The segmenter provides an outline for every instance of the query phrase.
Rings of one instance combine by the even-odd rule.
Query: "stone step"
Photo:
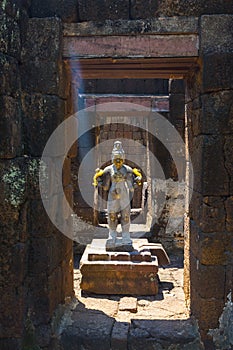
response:
[[[74,310],[72,316],[72,324],[65,327],[60,338],[60,350],[140,350],[168,350],[172,349],[183,350],[204,350],[200,337],[196,321],[192,318],[184,320],[148,320],[132,319],[131,322],[123,322],[117,321],[112,317],[110,317],[103,313],[93,310],[84,310],[82,312]]]

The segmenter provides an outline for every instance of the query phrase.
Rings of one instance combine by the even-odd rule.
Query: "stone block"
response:
[[[30,274],[37,275],[43,272],[47,272],[49,274],[60,264],[64,256],[67,252],[65,248],[65,244],[67,239],[64,235],[59,232],[55,232],[49,237],[44,237],[32,238],[31,243],[29,261],[29,270]]]
[[[127,350],[128,348],[127,343],[128,345],[128,336],[130,324],[127,322],[115,322],[113,328],[111,336],[111,349],[114,350]]]
[[[62,67],[57,62],[53,61],[35,61],[33,62],[26,62],[21,66],[22,86],[23,90],[29,93],[38,93],[50,95],[57,95],[62,96],[66,95],[64,91],[65,87],[62,75]]]
[[[171,0],[162,0],[159,5],[158,11],[157,12],[158,16],[199,16],[203,14],[217,14],[226,13],[232,14],[232,2],[228,1],[208,0],[204,2],[201,0],[192,1],[194,0],[180,0],[175,2]]]
[[[60,60],[62,52],[61,50],[62,34],[62,25],[60,20],[56,17],[54,18],[44,18],[46,19],[33,18],[29,19],[26,37],[22,49],[21,58],[22,56],[22,62],[35,61],[51,61],[49,62]],[[37,7],[40,8],[40,6]]]
[[[100,22],[96,22],[90,21],[71,24],[64,24],[64,36],[82,36],[99,35],[97,36],[106,35],[126,35],[155,34],[153,33],[168,34],[184,33],[188,34],[193,33],[198,33],[198,18],[192,17],[179,17],[179,19],[176,17],[148,17],[145,22],[145,19],[131,20],[105,20],[104,25],[100,25]],[[104,88],[104,91],[98,91],[105,93],[117,93],[121,90],[121,93],[148,94],[159,94],[166,95],[168,83],[168,79],[158,79],[154,80],[150,79],[144,82],[140,81],[140,86],[137,85],[137,78],[127,82],[114,82],[114,86],[111,87],[110,78]],[[98,87],[102,85],[102,83],[97,82]],[[93,92],[93,90],[88,90],[87,93]],[[107,84],[110,89],[106,91]],[[118,89],[120,85],[122,88]]]
[[[63,100],[56,96],[43,95],[39,94],[28,95],[24,95],[22,100],[23,118],[23,126],[25,141],[25,150],[26,154],[34,156],[41,156],[43,152],[45,146],[49,138],[53,132],[60,124],[64,120],[65,112],[65,105]]]
[[[193,144],[191,156],[194,172],[194,189],[200,192],[207,196],[216,195],[229,195],[229,179],[228,174],[225,167],[225,162],[223,150],[224,148],[224,140],[221,136],[215,135],[200,135],[193,140]]]
[[[233,38],[231,34],[231,30],[228,29],[233,27],[233,15],[221,14],[223,15],[205,15],[201,17],[200,24],[200,53],[223,52],[232,52]]]
[[[213,197],[203,197],[203,198],[195,193],[193,198],[195,205],[192,211],[193,217],[196,222],[200,228],[204,232],[223,232],[225,229],[225,224],[226,216],[224,204],[224,199],[220,197],[220,198],[212,196]]]
[[[84,310],[78,311],[74,310],[72,317],[72,325],[67,327],[62,333],[61,338],[61,343],[64,350],[91,349],[95,349],[108,350],[111,348],[110,342],[111,338],[111,332],[113,328],[114,318],[108,316],[104,313],[100,311],[94,310],[85,309],[85,313]]]
[[[19,93],[20,83],[19,69],[17,60],[4,54],[0,53],[0,94],[3,95],[10,95],[13,97],[17,97],[18,93]]]
[[[45,0],[32,0],[30,10],[32,18],[33,17],[57,17],[61,18],[63,22],[77,22],[78,20],[78,0],[58,0],[60,1],[54,0],[50,1],[49,3]]]
[[[119,260],[114,258],[116,257],[114,256],[110,256],[110,254],[109,253],[97,254],[93,253],[89,253],[88,256],[88,260],[91,261],[108,261],[110,258],[111,257],[113,261],[114,260]],[[129,253],[125,253],[128,255],[124,256],[123,255],[124,260],[129,260],[127,261],[131,260],[129,258]],[[116,256],[117,259],[119,257],[117,256]]]
[[[96,252],[96,248],[99,253],[106,253],[106,247],[105,249],[106,240],[93,240],[91,246],[87,246],[80,263],[80,268],[82,276],[81,285],[82,290],[99,294],[127,294],[150,295],[158,294],[158,281],[157,279],[158,263],[156,258],[153,262],[145,262],[119,261],[116,264],[116,261],[88,261],[88,254],[91,253]],[[135,246],[136,239],[132,244]],[[137,240],[137,244],[139,244],[139,240]],[[148,241],[146,240],[140,240],[142,241]]]
[[[109,56],[117,56],[126,57],[131,56],[168,57],[172,57],[177,56],[181,57],[185,56],[192,57],[198,55],[198,38],[196,34],[192,34],[188,35],[157,35],[135,36],[130,35],[120,36],[102,36],[97,38],[92,36],[80,37],[78,41],[75,37],[64,37],[64,43],[63,56],[69,58],[76,56],[81,58],[93,57],[91,58],[102,56],[108,57]],[[103,47],[105,48],[103,53]]]
[[[39,199],[37,200],[33,200],[29,201],[28,212],[28,230],[29,232],[31,237],[36,237],[40,238],[50,236],[54,231],[54,226],[47,214],[44,208],[42,201]],[[40,216],[40,220],[38,220],[38,216]]]
[[[20,101],[9,96],[0,96],[0,105],[1,107],[0,112],[0,158],[14,158],[20,155],[22,151],[21,146],[21,124],[20,105]]]
[[[173,319],[157,319],[153,320],[133,319],[131,323],[130,329],[129,340],[129,350],[135,350],[140,349],[151,350],[174,349],[203,349],[199,345],[193,347],[189,343],[193,342],[198,339],[200,339],[197,325],[193,318],[183,320]]]
[[[195,288],[198,292],[201,298],[209,299],[213,298],[220,299],[224,299],[225,285],[225,266],[220,266],[216,265],[206,266],[201,264],[199,260],[192,257],[190,266],[191,270],[190,275],[192,288]]]
[[[190,235],[191,245],[190,249],[195,257],[199,260],[201,264],[206,265],[226,265],[230,263],[231,259],[230,257],[232,249],[232,238],[230,233],[225,232],[221,232],[203,233],[193,220],[191,220],[190,228],[191,230]]]
[[[15,20],[4,13],[0,13],[0,51],[3,53],[16,58],[19,59],[20,57],[21,43],[20,38],[20,34],[19,25]]]
[[[79,10],[79,21],[96,21],[100,22],[109,19],[113,20],[124,19],[129,19],[129,0],[116,0],[112,1],[108,0],[98,0],[94,2],[90,0],[78,0]]]
[[[120,311],[129,311],[133,313],[136,313],[137,311],[137,298],[131,297],[124,297],[120,299],[119,310]]]
[[[112,267],[115,265],[114,269],[112,268],[112,271],[94,271],[85,271],[82,269],[83,278],[81,284],[81,289],[85,291],[90,292],[97,294],[125,294],[136,295],[134,294],[143,295],[156,295],[158,291],[157,273],[151,267],[146,272],[144,266],[136,271],[132,271],[132,268],[122,267],[122,262],[121,264],[117,264],[112,264]],[[140,264],[146,264],[145,262]]]
[[[145,19],[153,17],[157,17],[157,13],[159,5],[159,3],[157,0],[155,1],[151,0],[147,1],[146,6],[144,5],[146,4],[139,0],[132,0],[130,3],[130,18],[133,19]]]
[[[202,89],[204,93],[207,92],[232,89],[233,87],[233,70],[231,69],[233,64],[233,52],[229,53],[217,53],[205,54],[203,57],[203,84]]]
[[[233,108],[232,106],[233,92],[229,90],[230,91],[222,91],[210,94],[206,94],[201,97],[202,109],[199,123],[198,132],[200,133],[217,135],[215,134],[228,134],[233,132]]]
[[[233,136],[231,135],[225,137],[224,152],[225,162],[225,166],[227,170],[230,184],[230,193],[232,196],[233,192],[233,181],[232,177],[233,167],[233,151],[232,153],[233,145]]]
[[[199,329],[203,331],[211,329],[218,328],[219,324],[219,318],[222,313],[223,309],[225,303],[223,299],[211,298],[209,299],[201,298],[199,294],[197,289],[193,288],[192,287],[191,298],[191,310],[192,314],[196,317],[198,321]]]

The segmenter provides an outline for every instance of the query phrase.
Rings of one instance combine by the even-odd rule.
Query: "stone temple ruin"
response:
[[[233,32],[233,1],[169,0],[141,1],[41,0],[3,0],[0,5],[0,197],[1,281],[0,348],[13,350],[40,349],[50,350],[83,349],[229,349],[233,348],[232,311],[233,249],[233,107]],[[119,139],[128,139],[126,150],[130,167],[142,166],[143,186],[141,191],[136,192],[132,202],[132,217],[150,243],[163,245],[170,257],[184,257],[183,290],[187,309],[187,319],[156,319],[150,305],[160,305],[164,300],[138,298],[136,306],[113,297],[108,297],[101,311],[97,311],[102,297],[75,299],[77,264],[73,252],[73,237],[80,252],[88,242],[90,229],[100,227],[100,238],[104,232],[106,221],[105,194],[100,191],[97,198],[84,181],[96,170],[94,162],[81,167],[92,148],[104,146],[96,160],[103,167],[110,163],[107,143]],[[64,204],[63,192],[47,193],[51,209],[70,231],[70,239],[50,221],[43,204],[39,183],[40,161],[46,144],[54,130],[69,117],[89,107],[91,117],[83,120],[74,131],[83,135],[63,154],[61,144],[69,142],[63,134],[50,160],[51,166],[48,178],[56,184],[56,164],[64,160],[62,176],[63,191],[73,210],[74,227]],[[166,146],[154,134],[157,124],[149,117],[157,112],[177,130],[185,146],[186,162],[173,158],[169,149],[178,151],[176,141],[168,136]],[[131,125],[117,110],[108,109],[109,103],[141,106],[141,117]],[[150,160],[150,154],[154,155],[163,170],[159,175]],[[132,313],[131,322],[121,317],[123,312]],[[83,190],[88,198],[93,198],[93,206],[83,198]],[[165,198],[161,209],[158,204],[161,195]],[[174,272],[165,269],[166,276]],[[109,313],[110,304],[114,306]]]

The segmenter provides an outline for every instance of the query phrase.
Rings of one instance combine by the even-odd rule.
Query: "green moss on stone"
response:
[[[5,185],[6,196],[5,200],[13,206],[16,207],[23,203],[24,199],[26,182],[25,175],[21,170],[20,168],[14,165],[13,165],[9,168],[8,172],[3,175],[2,179]]]

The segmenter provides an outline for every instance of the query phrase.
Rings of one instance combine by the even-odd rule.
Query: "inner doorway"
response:
[[[100,54],[99,51],[97,55],[102,56],[93,58],[90,57],[91,52],[88,52],[86,58],[82,51],[81,57],[73,52],[78,48],[75,44],[71,51],[71,55],[67,54],[67,45],[65,51],[67,56],[65,61],[71,77],[72,77],[76,71],[76,81],[78,84],[85,79],[115,79],[113,80],[135,78],[144,79],[183,79],[189,70],[195,68],[197,60],[197,48],[196,43],[190,52],[185,56],[183,53],[173,54],[169,52],[166,57],[145,57],[141,58],[135,57],[133,53],[129,54],[133,57],[118,58],[114,57],[115,58],[103,57],[105,53]],[[159,52],[155,55],[159,56]],[[194,44],[195,40],[191,42]],[[77,64],[74,64],[75,60]]]

